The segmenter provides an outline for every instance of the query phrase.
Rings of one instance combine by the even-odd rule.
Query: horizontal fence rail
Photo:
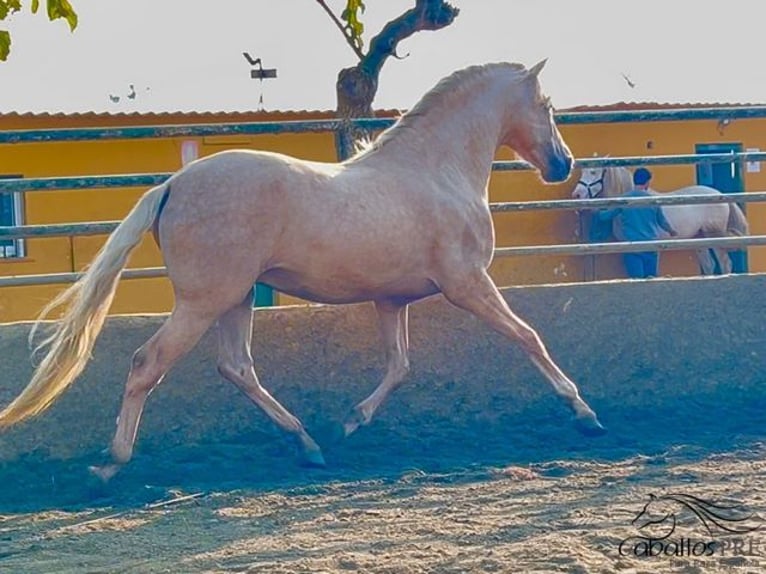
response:
[[[65,237],[100,235],[112,233],[121,221],[105,221],[103,222],[93,222],[69,224],[50,224],[34,225],[12,226],[0,226],[0,239],[16,239],[67,236]]]
[[[672,121],[707,120],[723,121],[725,120],[766,118],[766,106],[760,105],[758,106],[718,107],[645,110],[600,111],[580,112],[560,112],[555,114],[555,120],[560,125],[573,124],[614,123],[649,122]]]
[[[173,173],[167,173],[85,176],[32,178],[24,179],[0,179],[0,193],[66,190],[95,187],[100,188],[147,187],[158,185],[168,179]],[[710,163],[731,163],[739,161],[766,161],[766,152],[742,152],[734,153],[670,155],[652,156],[630,156],[610,158],[580,158],[575,161],[575,168],[608,167],[606,166],[673,165]],[[535,167],[523,160],[497,161],[492,164],[493,171],[516,171],[531,170]]]
[[[640,252],[649,250],[668,251],[675,250],[702,249],[712,247],[734,249],[750,245],[766,245],[766,234],[757,236],[717,238],[659,240],[640,242],[616,242],[580,244],[567,244],[503,247],[495,248],[494,257],[570,255],[580,256],[585,255],[632,252]],[[69,283],[77,281],[84,273],[52,273],[47,274],[0,277],[0,287],[10,287]],[[167,276],[166,268],[162,267],[127,269],[121,272],[121,279],[151,278]]]
[[[495,257],[539,255],[587,255],[613,253],[638,252],[658,250],[662,251],[677,250],[694,250],[714,247],[718,248],[735,249],[747,246],[766,245],[766,235],[758,235],[754,236],[717,238],[673,239],[636,242],[616,242],[596,243],[501,247],[495,249]]]
[[[550,200],[490,203],[491,212],[502,212],[525,211],[558,209],[573,210],[593,210],[611,207],[657,205],[678,205],[724,203],[745,203],[766,201],[766,192],[759,191],[757,192],[733,193],[723,193],[715,195],[692,194],[688,195],[671,195],[666,193],[645,197],[621,197],[582,199]]]
[[[155,174],[137,174],[93,176],[50,177],[21,179],[0,179],[0,193],[46,191],[52,191],[57,190],[68,191],[91,188],[152,187],[166,181],[173,173],[157,173]]]
[[[676,205],[718,203],[742,203],[766,201],[766,192],[749,192],[714,195],[686,195],[674,196],[663,194],[647,197],[628,197],[558,200],[551,200],[490,203],[490,212],[515,212],[556,209],[569,210],[592,210],[610,207],[653,205]],[[0,226],[0,239],[13,239],[66,236],[87,236],[111,233],[121,221],[103,221],[99,222],[13,226]]]
[[[88,128],[77,128],[22,130],[10,130],[0,132],[0,144],[7,144],[101,140],[130,139],[156,139],[161,138],[257,135],[296,133],[327,132],[336,131],[348,123],[338,119],[319,120],[205,124]],[[391,118],[363,118],[351,120],[351,124],[371,131],[382,130],[392,125],[395,120]]]
[[[72,272],[56,273],[32,275],[27,275],[0,277],[0,287],[10,287],[72,283],[82,277],[84,273]],[[150,278],[163,277],[167,275],[165,266],[148,268],[126,269],[121,272],[121,279],[127,279]]]
[[[227,123],[151,126],[76,128],[28,130],[11,130],[0,132],[0,144],[6,144],[121,139],[133,139],[277,134],[335,131],[348,124],[372,131],[382,130],[391,126],[396,120],[392,118],[361,118],[349,120],[336,119],[270,122]],[[738,107],[687,108],[647,110],[572,112],[559,112],[555,114],[556,122],[561,125],[576,124],[645,122],[653,121],[726,120],[766,118],[766,106],[744,106]]]
[[[670,155],[609,157],[580,158],[575,161],[575,168],[584,168],[616,166],[628,167],[635,166],[677,165],[725,163],[733,163],[739,161],[766,161],[766,152],[750,152]],[[523,160],[515,160],[513,161],[495,161],[492,166],[493,171],[506,171],[531,170],[535,167]]]
[[[119,127],[0,131],[0,144],[97,140],[253,135],[336,131],[349,124],[373,131],[383,130],[395,122],[393,118],[367,118],[346,122],[338,119],[277,122]],[[692,250],[716,247],[731,249],[766,245],[766,235],[740,237],[659,240],[644,242],[620,242],[500,247],[495,249],[496,257],[563,255],[586,255],[654,250]],[[581,200],[570,199],[545,201],[502,202],[490,204],[491,211],[497,213],[552,209],[589,210],[628,205],[674,205],[712,203],[746,203],[766,200],[766,191],[730,194],[673,196],[664,194],[638,198],[601,198]],[[730,121],[742,118],[766,118],[766,106],[556,113],[556,121],[560,124],[587,124],[598,123],[699,120]],[[0,180],[0,193],[66,190],[89,188],[112,189],[130,187],[150,187],[166,181],[173,173],[146,173]],[[682,165],[766,161],[766,152],[750,151],[737,153],[693,154],[646,156],[578,158],[575,162],[575,168],[596,168],[610,166],[635,166]],[[65,224],[0,227],[0,239],[12,239],[109,234],[115,229],[120,221],[104,221]],[[0,277],[0,287],[72,283],[83,274],[72,272]],[[164,267],[123,270],[121,277],[126,279],[162,277],[167,275]],[[535,169],[528,161],[493,161],[492,171],[519,171]]]

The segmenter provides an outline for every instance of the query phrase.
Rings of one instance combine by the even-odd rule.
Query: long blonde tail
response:
[[[743,236],[748,234],[748,223],[743,211],[736,203],[730,203],[729,215],[727,225],[727,231],[730,235]]]
[[[127,262],[128,257],[141,240],[144,233],[151,228],[158,214],[168,188],[166,183],[148,190],[126,217],[112,233],[87,270],[79,280],[60,294],[43,309],[29,336],[30,343],[44,316],[60,306],[65,305],[66,310],[50,335],[36,349],[47,349],[47,353],[35,371],[30,382],[17,398],[0,412],[0,428],[8,427],[43,412],[61,395],[83,370],[90,357],[96,338],[101,330],[115,293],[121,272]]]

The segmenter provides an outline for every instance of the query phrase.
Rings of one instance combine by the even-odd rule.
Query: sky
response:
[[[136,112],[286,110],[334,110],[337,71],[355,63],[356,57],[316,0],[70,0],[79,14],[79,27],[71,34],[64,21],[48,22],[44,14],[17,14],[2,25],[12,33],[13,43],[10,61],[0,64],[0,112]],[[400,60],[390,59],[382,69],[375,109],[409,109],[442,77],[463,66],[494,61],[514,61],[530,66],[548,57],[541,83],[557,108],[629,101],[716,103],[766,103],[766,64],[763,60],[766,0],[731,0],[714,6],[711,0],[453,0],[461,12],[452,25],[439,31],[421,31],[399,45]],[[367,9],[363,17],[368,39],[388,21],[414,5],[415,0],[366,0]],[[264,68],[277,68],[277,79],[252,80],[244,51],[262,59]],[[326,0],[339,14],[346,0]],[[133,84],[135,99],[127,98]]]

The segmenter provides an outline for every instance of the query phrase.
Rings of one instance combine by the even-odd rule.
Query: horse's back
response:
[[[691,238],[703,234],[720,234],[725,232],[729,215],[729,206],[725,203],[699,203],[701,204],[667,205],[662,207],[663,212],[671,225],[677,230],[680,238]],[[709,186],[701,185],[691,185],[665,193],[672,196],[697,195],[720,195],[721,192]]]
[[[292,203],[293,207],[300,206],[299,198],[292,196],[298,194],[308,194],[308,190],[319,190],[342,169],[339,164],[308,161],[275,152],[248,150],[227,150],[200,159],[186,166],[168,180],[170,192],[166,209],[167,215],[162,215],[166,225],[170,219],[188,222],[215,217],[230,218],[233,225],[240,218],[259,218],[271,211],[268,217],[272,219],[277,211],[282,211],[285,204]]]
[[[690,186],[686,186],[666,193],[670,195],[719,195],[722,193],[716,189],[709,186],[701,185],[692,185]]]
[[[192,162],[175,174],[171,180],[171,188],[179,185],[185,188],[184,193],[191,193],[198,188],[216,187],[220,188],[224,187],[233,192],[242,187],[262,186],[270,183],[287,181],[297,177],[327,177],[335,175],[341,168],[340,164],[310,161],[275,152],[255,150],[238,149],[219,152]]]

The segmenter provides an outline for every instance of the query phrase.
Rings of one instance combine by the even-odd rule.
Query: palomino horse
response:
[[[665,217],[678,234],[678,238],[740,236],[748,234],[748,225],[744,214],[736,203],[708,203],[710,204],[666,205],[661,207]],[[633,187],[631,172],[626,167],[587,168],[582,170],[581,176],[572,193],[572,197],[579,199],[590,199],[598,197],[618,197]],[[670,192],[667,195],[720,195],[720,191],[707,186],[693,185]],[[715,265],[707,249],[697,250],[697,256],[703,273],[707,275],[713,274]],[[722,248],[713,248],[723,273],[727,274],[731,272],[731,261],[726,250]],[[621,229],[619,218],[613,218],[613,235],[619,240],[624,240]]]
[[[408,371],[408,304],[440,292],[453,304],[476,315],[520,346],[574,412],[576,424],[586,435],[605,432],[592,409],[581,399],[577,388],[552,359],[536,331],[513,313],[487,273],[494,249],[494,230],[488,203],[488,182],[496,149],[505,143],[534,165],[548,183],[562,181],[569,176],[574,159],[555,125],[549,100],[541,92],[538,76],[545,61],[528,70],[519,64],[501,63],[470,67],[445,78],[367,148],[343,163],[319,163],[267,152],[226,151],[192,162],[143,196],[110,237],[81,279],[48,304],[42,316],[63,303],[67,309],[43,344],[48,349],[26,389],[0,413],[0,426],[9,426],[44,411],[83,370],[104,321],[127,258],[149,228],[160,246],[175,295],[175,307],[165,323],[133,356],[112,446],[110,464],[90,469],[106,481],[131,459],[139,421],[147,396],[179,358],[190,351],[209,328],[217,323],[219,342],[218,372],[238,387],[280,427],[296,437],[308,464],[324,465],[322,451],[298,419],[286,409],[258,382],[251,353],[251,291],[256,280],[291,295],[317,302],[336,304],[372,301],[376,308],[387,355],[387,372],[378,387],[355,407],[343,426],[346,436],[368,423],[389,394],[401,384]]]

